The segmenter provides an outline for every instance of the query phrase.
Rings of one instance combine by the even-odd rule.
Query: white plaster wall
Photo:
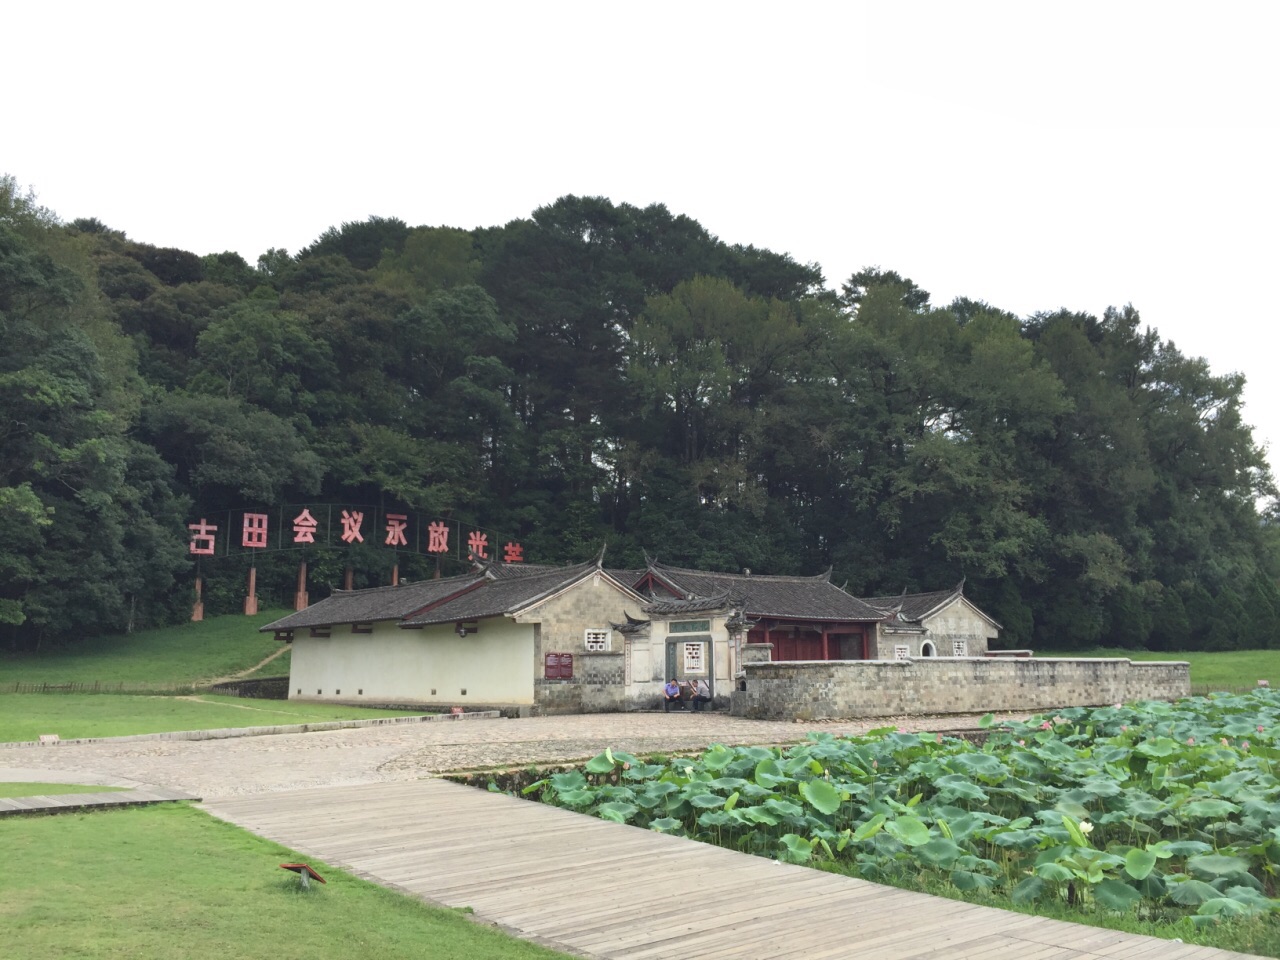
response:
[[[937,647],[937,656],[952,657],[952,639],[965,639],[967,644],[967,655],[973,657],[985,656],[988,649],[988,641],[998,636],[998,631],[982,617],[961,597],[957,597],[941,610],[923,622],[928,631],[925,639],[932,639]],[[912,655],[918,654],[918,643]]]
[[[375,623],[373,634],[351,634],[349,625],[334,625],[329,639],[295,635],[291,660],[290,699],[417,702],[440,705],[495,704],[533,704],[534,626],[515,623],[501,617],[480,621],[478,632],[459,639],[451,625],[432,626],[421,630],[405,630],[392,623]]]

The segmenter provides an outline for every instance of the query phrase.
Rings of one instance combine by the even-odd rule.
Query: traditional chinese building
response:
[[[328,598],[262,628],[291,643],[290,698],[458,706],[497,706],[556,712],[621,709],[624,657],[613,642],[609,621],[627,606],[637,610],[645,599],[602,568],[598,561],[570,567],[493,563],[467,575],[387,587],[336,592]]]
[[[990,654],[989,642],[997,638],[1001,625],[965,597],[962,580],[953,590],[945,591],[867,598],[865,602],[886,614],[879,626],[877,659],[885,660],[912,657],[984,657]]]
[[[982,656],[999,626],[965,599],[961,590],[863,600],[832,584],[828,574],[810,577],[712,573],[650,562],[644,570],[606,570],[598,560],[572,567],[492,562],[465,575],[398,586],[335,592],[332,597],[262,628],[293,644],[290,697],[305,699],[510,707],[544,713],[653,709],[666,679],[706,680],[716,704],[725,705],[749,661],[872,661],[924,656]]]

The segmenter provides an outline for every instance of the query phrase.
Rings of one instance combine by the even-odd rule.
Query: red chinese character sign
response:
[[[208,524],[207,520],[202,517],[198,524],[189,524],[188,529],[192,531],[189,544],[189,552],[193,555],[207,555],[211,556],[215,554],[217,525]]]
[[[407,546],[408,542],[405,536],[405,531],[408,518],[406,514],[386,514],[386,534],[385,545],[392,546]]]
[[[287,505],[269,510],[237,510],[189,523],[189,556],[224,556],[236,553],[292,548],[378,546],[439,557],[449,556],[462,561],[488,561],[498,558],[505,563],[525,562],[521,543],[503,539],[492,531],[446,519],[415,516],[408,511],[349,504],[312,504]],[[232,535],[218,539],[219,531],[230,531]]]
[[[308,509],[304,508],[293,520],[293,543],[298,544],[314,544],[316,531],[318,524]]]
[[[268,514],[252,513],[244,513],[243,518],[242,547],[249,548],[267,548],[268,526]]]

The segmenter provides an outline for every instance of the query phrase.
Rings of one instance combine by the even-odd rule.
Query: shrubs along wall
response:
[[[1050,659],[928,658],[887,661],[754,662],[744,664],[745,678],[732,696],[731,713],[750,719],[838,719],[934,714],[1053,710],[1057,708],[1179,698],[1190,695],[1189,663],[1183,662],[1133,662],[1127,659]]]

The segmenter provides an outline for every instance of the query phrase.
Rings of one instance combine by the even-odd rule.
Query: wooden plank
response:
[[[936,898],[724,850],[657,833],[582,817],[574,812],[436,780],[295,791],[206,803],[204,809],[301,851],[436,902],[472,907],[478,917],[552,945],[612,960],[763,960],[835,960],[853,955],[892,960],[1228,960],[1231,954],[1182,945]]]

